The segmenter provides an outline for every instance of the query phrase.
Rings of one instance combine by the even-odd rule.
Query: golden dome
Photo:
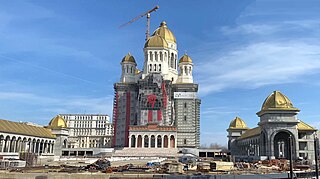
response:
[[[266,113],[268,113],[268,111],[291,111],[295,113],[299,112],[300,111],[299,109],[294,107],[292,103],[289,99],[289,98],[285,96],[285,95],[278,91],[275,91],[267,97],[264,102],[261,108],[261,111],[260,111],[256,113],[259,117]]]
[[[185,54],[180,58],[179,63],[185,62],[192,63],[192,59],[186,54]]]
[[[294,107],[291,101],[283,94],[279,91],[275,91],[267,97],[264,102],[262,106],[261,110],[298,110],[298,109]]]
[[[129,53],[122,59],[122,62],[131,62],[136,64],[136,62],[133,56]]]
[[[165,39],[158,35],[153,35],[155,36],[152,36],[147,40],[145,44],[145,48],[148,47],[168,47],[168,44]]]
[[[173,42],[176,43],[176,39],[172,32],[168,29],[165,21],[164,21],[160,24],[159,28],[158,28],[154,31],[153,36],[155,35],[159,35],[160,36],[167,41]]]
[[[67,128],[67,125],[65,120],[59,115],[58,115],[52,119],[49,124],[48,128],[54,129],[59,128]]]
[[[248,129],[247,125],[246,124],[241,118],[237,117],[236,118],[232,120],[229,126],[229,129]]]

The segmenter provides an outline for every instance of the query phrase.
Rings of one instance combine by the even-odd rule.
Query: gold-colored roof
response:
[[[185,54],[180,58],[179,63],[185,62],[192,63],[192,59],[186,54]]]
[[[167,41],[176,43],[176,39],[174,35],[167,27],[167,25],[165,21],[164,21],[160,24],[159,28],[158,28],[154,31],[153,36],[155,35],[159,35],[160,36]]]
[[[295,108],[292,103],[289,99],[288,97],[287,97],[279,91],[275,91],[267,97],[264,102],[261,109],[262,111],[265,110],[300,110],[296,108]]]
[[[311,126],[300,120],[301,121],[297,124],[297,128],[298,130],[309,131],[316,131],[316,129]]]
[[[260,135],[261,131],[261,129],[259,126],[251,129],[246,130],[245,133],[244,133],[237,139],[242,139],[249,138],[255,136]]]
[[[141,72],[137,67],[135,70],[135,74],[139,74]]]
[[[146,48],[147,47],[166,47],[167,49],[168,45],[168,44],[165,39],[158,35],[153,35],[155,36],[151,36],[146,42],[144,47]]]
[[[24,135],[31,136],[49,138],[56,138],[55,135],[52,134],[50,130],[43,127],[34,126],[23,123],[18,122],[14,122],[0,119],[0,132],[4,132],[7,133]]]
[[[65,120],[59,115],[58,115],[52,119],[49,123],[49,124],[48,128],[52,129],[63,128],[67,128],[67,125]]]
[[[122,59],[122,62],[131,62],[136,64],[136,62],[133,56],[129,53]]]
[[[228,129],[248,129],[247,125],[246,124],[241,118],[237,117],[231,121]]]

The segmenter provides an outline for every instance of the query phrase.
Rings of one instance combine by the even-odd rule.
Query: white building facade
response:
[[[67,148],[107,148],[111,147],[112,140],[113,136],[113,126],[110,122],[110,118],[108,115],[100,114],[59,114],[66,122],[69,132]]]
[[[55,135],[52,134],[50,130],[40,126],[31,125],[26,123],[9,121],[0,119],[0,157],[5,158],[17,158],[22,153],[28,153],[33,154],[39,156],[54,156],[54,148],[56,139]]]

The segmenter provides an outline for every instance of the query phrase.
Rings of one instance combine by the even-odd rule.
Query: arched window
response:
[[[160,52],[160,61],[163,61],[163,54],[164,53]]]
[[[156,64],[154,64],[154,71],[157,71],[156,66]]]
[[[159,64],[159,70],[161,73],[161,64]]]
[[[159,53],[155,52],[155,61],[158,61],[158,54]]]
[[[187,144],[187,139],[184,139],[184,144]]]
[[[152,69],[152,64],[150,64],[149,66],[149,70],[151,73]]]
[[[154,61],[153,60],[152,52],[148,53],[150,54],[150,61]]]
[[[189,67],[189,72],[190,76],[192,73],[192,69],[193,68]]]
[[[133,66],[131,66],[131,73],[133,73]]]
[[[127,74],[129,69],[127,65],[126,68]]]
[[[170,63],[171,68],[174,68],[174,55],[175,54],[171,53],[171,65]]]

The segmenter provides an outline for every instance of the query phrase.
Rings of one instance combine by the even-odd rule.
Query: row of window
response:
[[[78,120],[90,120],[94,119],[94,116],[75,116],[74,115],[74,120],[75,119]],[[108,120],[108,116],[96,116],[96,119],[99,120]],[[72,121],[73,117],[72,119],[73,116],[66,116],[62,116],[64,119],[69,120],[71,119]]]

